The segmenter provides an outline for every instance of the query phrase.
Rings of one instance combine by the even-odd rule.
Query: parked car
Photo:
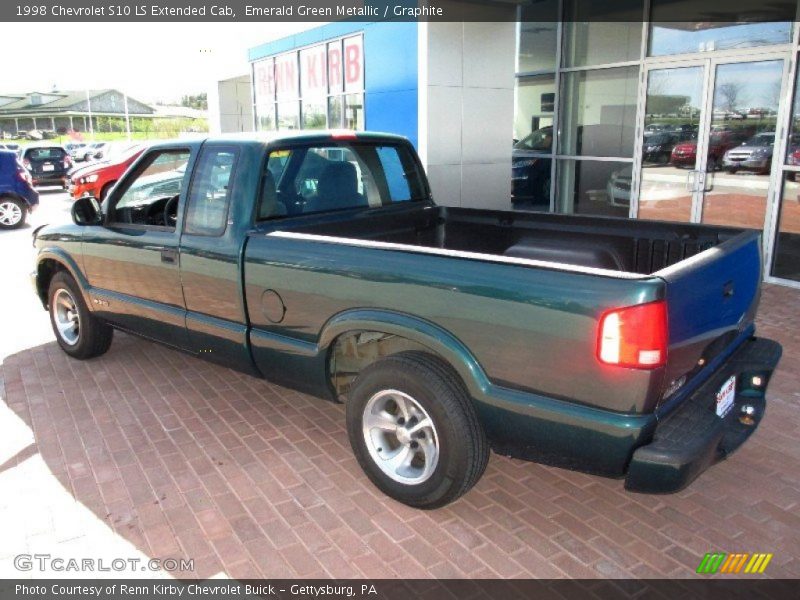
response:
[[[37,208],[39,201],[39,194],[33,187],[30,175],[19,161],[17,155],[13,152],[0,149],[0,229],[11,229],[21,227],[26,221],[29,215]]]
[[[141,143],[130,147],[112,160],[101,161],[73,170],[70,174],[69,193],[76,199],[85,195],[92,195],[101,201],[105,199],[108,192],[126,170],[141,154],[145,148]]]
[[[64,147],[67,151],[74,162],[81,160],[84,156],[85,152],[84,150],[87,144],[84,142],[69,142],[64,144]]]
[[[103,159],[110,146],[109,142],[96,142],[92,144],[92,148],[94,152],[93,157],[94,160],[98,160]]]
[[[270,138],[216,138],[162,143],[145,151],[100,204],[89,196],[73,202],[73,223],[37,230],[34,284],[63,352],[82,360],[106,353],[116,327],[307,393],[345,403],[349,442],[362,469],[380,490],[405,504],[426,508],[442,506],[464,494],[480,479],[491,449],[503,454],[624,478],[628,490],[668,493],[683,488],[706,468],[741,446],[763,418],[766,386],[782,352],[779,344],[753,335],[761,278],[760,234],[752,229],[436,206],[413,146],[404,138],[384,134],[303,132]],[[737,476],[747,486],[747,470]]]
[[[667,164],[669,160],[678,138],[676,134],[667,132],[659,132],[645,138],[643,145],[643,161],[648,163]]]
[[[67,173],[71,168],[73,164],[66,150],[61,145],[36,145],[25,147],[20,153],[23,166],[28,170],[31,175],[34,186],[51,185],[59,185],[67,189]]]
[[[611,205],[615,206],[630,207],[632,180],[632,165],[628,165],[613,172],[610,177],[607,184],[607,192],[609,199]]]
[[[0,143],[0,150],[6,150],[14,152],[18,152],[20,148],[20,145],[15,143]]]
[[[742,142],[741,136],[734,133],[714,133],[713,131],[709,137],[708,156],[707,163],[708,169],[714,171],[719,169],[723,163],[723,158],[726,152],[733,147]],[[684,167],[695,168],[697,155],[697,140],[696,137],[694,139],[677,144],[673,149],[670,160],[673,165],[677,167]]]
[[[755,135],[740,145],[726,151],[723,157],[723,168],[730,173],[735,173],[739,170],[749,170],[765,174],[770,172],[775,141],[775,132],[763,132]]]
[[[85,144],[83,148],[78,153],[79,159],[88,162],[102,158],[104,151],[109,142],[90,142]]]
[[[551,170],[552,159],[541,155],[552,151],[553,132],[552,127],[544,127],[533,132],[514,144],[512,150],[512,205],[518,207],[523,204],[548,209],[550,202]]]

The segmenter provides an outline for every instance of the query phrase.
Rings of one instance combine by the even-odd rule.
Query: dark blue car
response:
[[[15,152],[0,150],[0,229],[11,229],[20,227],[25,223],[28,216],[39,204],[39,194],[33,187],[29,173],[18,161]]]

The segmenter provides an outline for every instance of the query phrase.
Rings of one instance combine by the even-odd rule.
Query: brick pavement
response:
[[[740,452],[710,470],[679,495],[658,496],[625,493],[621,482],[492,455],[486,475],[468,495],[449,507],[430,512],[416,511],[387,499],[371,486],[351,455],[344,427],[344,409],[119,333],[108,354],[89,363],[68,359],[52,341],[7,357],[2,367],[5,389],[0,407],[0,449],[14,448],[0,462],[0,513],[7,516],[6,530],[0,540],[0,572],[9,577],[11,557],[24,549],[73,556],[189,557],[195,559],[195,570],[185,576],[274,577],[690,577],[706,551],[775,552],[767,575],[800,578],[800,290],[766,286],[759,321],[759,334],[780,340],[785,356],[770,388],[768,410],[761,427]]]

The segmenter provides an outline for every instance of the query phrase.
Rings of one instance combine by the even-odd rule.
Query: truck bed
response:
[[[584,217],[425,206],[414,210],[379,210],[366,212],[356,219],[349,218],[292,227],[293,232],[298,233],[395,244],[425,248],[531,260],[540,263],[554,263],[559,268],[581,267],[630,274],[649,275],[736,237],[743,230],[698,225],[636,221],[612,218]]]

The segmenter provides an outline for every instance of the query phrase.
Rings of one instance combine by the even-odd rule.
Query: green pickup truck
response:
[[[344,132],[304,133],[178,141],[151,147],[134,163],[100,205],[94,198],[84,197],[73,204],[73,224],[36,230],[34,286],[50,316],[58,344],[70,356],[86,360],[103,354],[110,346],[114,328],[137,334],[227,366],[323,398],[345,403],[348,436],[358,462],[375,485],[393,498],[416,507],[437,508],[465,494],[484,473],[490,451],[622,479],[629,491],[666,493],[681,489],[712,463],[732,452],[752,434],[765,412],[765,390],[782,351],[774,341],[753,337],[761,278],[760,236],[755,231],[697,225],[441,207],[435,204],[420,161],[408,140],[390,135]]]

